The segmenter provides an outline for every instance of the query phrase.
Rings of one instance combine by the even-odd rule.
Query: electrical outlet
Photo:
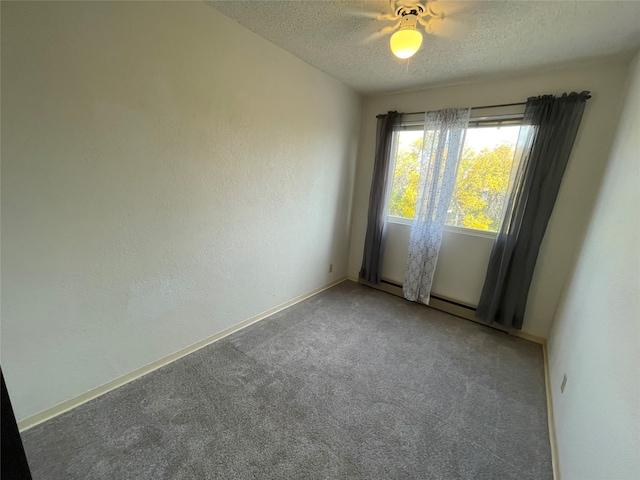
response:
[[[567,378],[566,373],[563,377],[563,379],[560,387],[561,393],[563,393],[567,382]]]
[[[330,264],[329,267],[329,273],[332,273],[333,269],[333,264]]]

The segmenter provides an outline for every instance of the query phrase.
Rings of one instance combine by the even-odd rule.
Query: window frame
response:
[[[469,124],[474,124],[473,128],[492,127],[507,125],[522,125],[524,114],[525,105],[512,105],[507,107],[471,109]],[[398,132],[410,130],[424,130],[424,114],[411,114],[404,117],[400,125],[394,129],[392,141],[392,153],[393,157],[389,163],[389,177],[393,183],[397,152]],[[454,233],[493,239],[497,236],[498,232],[487,230],[444,224],[444,230]],[[412,226],[413,218],[395,216],[387,214],[387,223]],[[387,206],[391,192],[391,183],[388,188],[387,197]]]

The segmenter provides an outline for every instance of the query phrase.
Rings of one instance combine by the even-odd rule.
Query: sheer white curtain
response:
[[[470,115],[470,108],[463,109],[448,109],[426,113],[423,143],[420,159],[420,175],[415,213],[411,228],[409,247],[403,290],[406,299],[427,304],[430,297],[431,288],[442,238],[442,232],[451,198],[454,190],[456,177]]]

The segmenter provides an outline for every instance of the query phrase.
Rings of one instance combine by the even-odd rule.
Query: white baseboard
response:
[[[546,340],[542,345],[543,347],[544,365],[545,383],[547,404],[549,435],[551,448],[553,474],[554,480],[561,480],[559,465],[559,459],[557,447],[555,425],[553,406],[551,382]]]
[[[42,411],[17,422],[20,432],[24,431],[81,405],[106,393],[162,367],[176,360],[194,352],[246,327],[293,305],[309,298],[346,280],[347,276],[288,301],[261,313],[167,356],[157,360],[77,396]]]
[[[528,340],[543,346],[543,349],[546,349],[546,341],[544,338],[540,337],[518,330],[512,329],[507,332],[512,335],[523,339]]]

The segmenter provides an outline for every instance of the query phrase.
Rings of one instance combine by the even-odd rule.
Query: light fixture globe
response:
[[[390,39],[390,47],[393,54],[400,59],[407,59],[414,55],[419,49],[422,43],[423,38],[420,32],[414,29],[401,29],[393,34]]]
[[[419,49],[422,43],[422,36],[420,32],[416,30],[416,25],[419,18],[418,16],[422,9],[421,7],[411,9],[403,8],[399,9],[398,13],[401,17],[400,22],[400,29],[391,36],[390,45],[392,52],[396,57],[403,59],[411,58]]]

